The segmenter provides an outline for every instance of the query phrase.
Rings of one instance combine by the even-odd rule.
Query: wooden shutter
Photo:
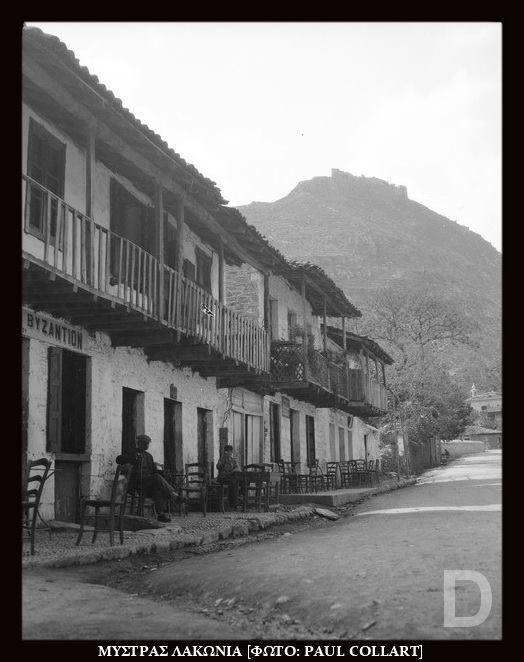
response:
[[[61,348],[50,347],[48,351],[48,404],[47,437],[47,450],[53,452],[59,452],[61,448],[62,408],[62,360],[63,356]]]

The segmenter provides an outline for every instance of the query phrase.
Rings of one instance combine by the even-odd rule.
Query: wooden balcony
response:
[[[337,365],[328,360],[320,351],[313,349],[305,350],[304,346],[289,341],[273,341],[271,352],[271,383],[274,388],[295,397],[312,403],[319,407],[337,408],[358,416],[377,416],[387,411],[387,396],[385,386],[360,370],[352,369]]]
[[[270,345],[267,332],[254,321],[238,314],[217,301],[209,292],[166,266],[162,267],[154,256],[130,241],[99,225],[30,178],[23,175],[24,228],[22,248],[24,265],[23,302],[38,310],[46,311],[89,329],[108,332],[114,345],[143,347],[151,360],[167,360],[179,365],[189,365],[205,375],[245,375],[270,373]]]

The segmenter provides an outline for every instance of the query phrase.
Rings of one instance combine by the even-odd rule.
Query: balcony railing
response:
[[[163,293],[161,290],[160,265],[158,259],[139,246],[106,228],[101,226],[29,177],[23,175],[23,196],[25,230],[23,244],[24,251],[67,279],[111,300],[125,305],[163,324],[213,348],[228,358],[241,362],[258,371],[269,373],[270,363],[270,347],[268,333],[253,320],[244,317],[220,303],[206,290],[167,266],[163,266]]]
[[[290,389],[308,384],[313,384],[349,403],[361,403],[384,411],[388,410],[386,387],[361,370],[348,368],[333,363],[319,351],[311,348],[307,350],[303,346],[290,341],[274,341],[272,345],[271,358],[271,380],[274,385]]]

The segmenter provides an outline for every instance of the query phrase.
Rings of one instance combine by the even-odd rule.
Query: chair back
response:
[[[322,469],[321,467],[318,459],[315,459],[309,466],[309,470],[310,476],[314,477],[315,476],[322,476],[323,474]]]
[[[357,471],[365,471],[366,469],[366,461],[363,459],[356,459],[358,460],[354,460],[355,464],[355,467]]]
[[[265,465],[263,464],[249,464],[243,466],[243,471],[248,472],[256,472],[265,471]]]
[[[376,472],[380,472],[381,468],[380,458],[379,460],[378,457],[375,461],[375,470]]]
[[[326,471],[328,476],[334,476],[336,477],[338,470],[339,466],[339,462],[327,462],[326,465]]]
[[[350,462],[351,461],[340,461],[339,464],[339,468],[341,477],[343,476],[347,476],[351,473]]]
[[[206,483],[208,479],[208,475],[204,464],[196,463],[189,463],[185,465],[186,483],[187,487],[195,487],[202,484]]]
[[[48,458],[41,458],[29,462],[27,466],[23,497],[26,507],[31,507],[38,508],[40,501],[44,485],[50,472],[51,462]]]
[[[367,464],[367,470],[370,471],[374,471],[375,469],[375,461],[374,459],[370,459]]]

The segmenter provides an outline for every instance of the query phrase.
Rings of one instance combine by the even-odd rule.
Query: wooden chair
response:
[[[207,496],[208,476],[205,465],[197,463],[189,463],[185,465],[185,480],[182,489],[182,494],[187,501],[186,507],[192,504],[197,504],[202,511],[204,518],[207,514]]]
[[[339,464],[340,477],[341,483],[341,488],[350,488],[354,487],[355,482],[357,478],[356,473],[352,469],[351,465],[351,461],[341,461]]]
[[[48,478],[51,465],[51,461],[46,458],[41,458],[37,460],[30,461],[27,467],[25,482],[22,498],[22,512],[23,518],[22,527],[28,531],[30,537],[31,555],[35,554],[35,539],[36,525],[39,514],[39,508],[42,494],[45,482]]]
[[[244,472],[243,489],[243,510],[245,513],[250,506],[254,506],[258,510],[262,510],[262,506],[265,512],[269,511],[270,481],[270,471],[259,471],[251,469]]]
[[[339,462],[326,462],[326,473],[327,479],[328,489],[336,489],[339,481],[338,482],[339,466]]]
[[[316,458],[309,468],[310,473],[309,478],[309,485],[310,489],[314,492],[323,491],[327,489],[327,484],[326,477],[323,472],[320,466],[319,460]]]
[[[179,497],[178,506],[178,512],[179,516],[187,516],[187,501],[184,499],[183,490],[185,486],[185,480],[186,474],[183,472],[174,472],[174,473],[164,470],[162,473],[167,482],[173,487]],[[169,508],[169,516],[172,512],[172,502],[171,498],[168,502]]]
[[[211,505],[216,506],[218,511],[224,514],[226,510],[230,510],[229,495],[229,485],[213,480],[209,480],[207,486],[207,506]]]
[[[121,545],[124,541],[124,536],[123,527],[128,495],[128,486],[133,474],[133,469],[132,465],[126,464],[117,464],[109,499],[95,499],[82,497],[81,502],[81,517],[80,528],[76,543],[77,547],[80,543],[84,532],[85,521],[88,514],[88,508],[94,508],[95,512],[91,515],[94,519],[94,528],[92,538],[92,543],[95,543],[99,529],[99,520],[108,518],[109,526],[109,533],[110,545],[113,546],[114,542],[114,537],[115,525],[118,520],[118,527]],[[109,513],[100,513],[100,509],[109,509]]]

